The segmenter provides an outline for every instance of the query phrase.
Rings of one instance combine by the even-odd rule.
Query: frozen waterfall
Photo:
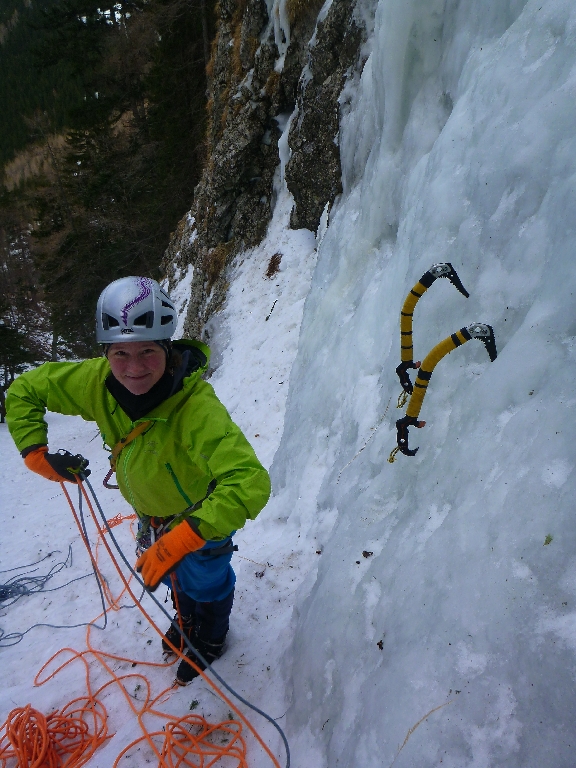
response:
[[[376,12],[364,70],[348,84],[341,133],[344,192],[333,209],[305,306],[297,356],[292,370],[282,440],[272,465],[275,513],[308,557],[310,572],[298,596],[293,641],[283,667],[292,693],[287,723],[296,765],[396,768],[571,768],[575,762],[576,543],[575,404],[576,270],[574,266],[574,211],[576,207],[576,7],[568,0],[385,0],[365,2],[357,12]],[[493,324],[500,356],[491,364],[482,345],[472,341],[439,363],[421,411],[427,426],[410,434],[418,456],[386,462],[395,438],[400,308],[409,289],[434,262],[453,263],[471,297],[465,300],[446,280],[438,280],[419,303],[414,316],[415,357],[420,360],[436,343],[473,320]],[[409,730],[428,714],[400,749]]]

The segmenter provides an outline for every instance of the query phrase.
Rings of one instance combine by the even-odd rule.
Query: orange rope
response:
[[[123,516],[119,512],[116,516],[108,520],[107,519],[107,524],[108,528],[112,528],[120,524],[125,520],[129,520],[132,521],[138,519],[136,514],[127,515]]]
[[[210,725],[201,715],[190,715],[167,724],[165,731],[148,734],[128,745],[118,757],[115,765],[133,747],[148,738],[158,737],[162,739],[161,757],[162,763],[170,768],[178,768],[183,765],[193,768],[209,768],[223,758],[233,758],[239,768],[247,768],[245,740],[241,737],[242,724],[232,720],[223,722],[217,725]],[[199,758],[199,762],[189,762],[192,755]]]
[[[248,768],[246,757],[246,744],[242,734],[244,724],[269,757],[275,768],[280,768],[278,761],[255,728],[213,681],[186,656],[186,648],[180,649],[168,643],[177,657],[168,664],[138,661],[105,652],[92,646],[91,629],[88,625],[86,633],[86,651],[80,652],[65,647],[49,659],[36,676],[34,684],[39,686],[48,682],[70,663],[83,662],[87,696],[71,702],[61,710],[45,717],[30,706],[13,710],[0,729],[0,768],[81,768],[106,740],[112,738],[108,733],[106,709],[98,698],[109,686],[117,686],[138,722],[143,735],[126,746],[114,761],[113,768],[118,768],[121,758],[145,743],[157,759],[159,768],[210,768],[221,761],[235,768]],[[111,663],[132,666],[167,667],[184,658],[239,718],[214,725],[194,713],[181,718],[161,711],[157,706],[175,692],[174,684],[153,697],[151,683],[144,674],[134,672],[117,675]],[[123,597],[128,594],[160,637],[164,635],[140,603],[131,588],[132,574],[127,580],[109,545],[84,486],[77,481],[99,536],[94,554],[85,536],[79,518],[67,489],[62,482],[62,487],[101,583],[109,609],[119,611]],[[102,575],[98,565],[98,550],[102,542],[124,586],[115,598],[108,582]],[[110,679],[94,692],[90,680],[91,659],[107,672]],[[162,731],[149,731],[144,720],[150,715],[163,719]],[[117,516],[110,522],[115,525],[134,516]],[[52,671],[48,671],[63,655],[67,657]],[[129,687],[139,694],[139,699],[129,692]]]
[[[17,760],[17,768],[54,768],[83,766],[93,755],[98,748],[107,738],[106,712],[100,702],[79,698],[71,702],[61,710],[52,713],[46,717],[29,704],[25,707],[12,710],[2,728],[4,735],[0,742],[0,760],[2,767],[7,766],[9,760]]]

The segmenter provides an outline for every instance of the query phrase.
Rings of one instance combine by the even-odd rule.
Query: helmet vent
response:
[[[161,304],[163,305],[161,306],[174,310],[174,306],[170,303],[166,302],[167,301],[162,300]]]
[[[161,325],[165,325],[173,321],[174,317],[173,315],[163,315],[161,318]]]
[[[154,311],[148,311],[134,319],[132,325],[141,327],[152,328],[154,324]]]
[[[115,327],[119,326],[118,320],[112,316],[106,313],[102,313],[102,325],[105,330],[107,330],[111,327]]]

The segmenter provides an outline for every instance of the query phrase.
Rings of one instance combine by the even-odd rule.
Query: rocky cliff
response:
[[[201,338],[206,320],[221,306],[226,296],[225,267],[238,252],[261,242],[274,207],[274,175],[279,164],[278,142],[282,130],[288,123],[290,155],[284,176],[294,200],[290,226],[316,231],[323,212],[341,190],[341,169],[338,143],[340,96],[347,78],[358,63],[365,31],[356,7],[358,0],[285,0],[222,0],[217,7],[217,30],[209,66],[209,124],[206,140],[206,161],[203,176],[197,187],[189,214],[181,221],[165,254],[163,268],[171,288],[190,263],[194,268],[184,333]]]

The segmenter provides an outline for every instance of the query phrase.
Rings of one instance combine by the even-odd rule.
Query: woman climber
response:
[[[210,348],[196,340],[171,341],[177,318],[173,303],[156,281],[143,277],[128,277],[114,281],[102,293],[97,304],[96,341],[103,346],[104,356],[79,362],[49,362],[21,375],[9,388],[6,400],[8,428],[28,468],[52,481],[74,481],[79,470],[88,475],[87,461],[66,451],[49,452],[45,410],[81,417],[98,425],[106,450],[111,450],[119,489],[140,518],[136,567],[150,592],[163,583],[172,588],[172,600],[179,614],[183,632],[209,664],[223,653],[234,593],[235,575],[230,563],[233,549],[232,534],[263,509],[270,495],[270,478],[239,428],[234,423],[209,384],[201,379],[209,364]],[[171,653],[170,644],[180,646],[177,616],[162,641],[163,651]],[[184,685],[199,674],[183,659],[177,668],[177,682]],[[206,665],[189,649],[187,655],[203,670]]]

